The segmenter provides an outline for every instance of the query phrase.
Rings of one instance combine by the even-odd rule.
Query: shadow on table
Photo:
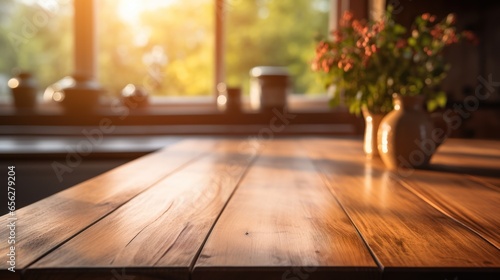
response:
[[[443,156],[461,158],[469,158],[480,159],[485,160],[483,159],[490,160],[498,160],[499,162],[499,166],[500,166],[500,156],[496,155],[488,154],[480,153],[482,154],[476,154],[468,153],[456,152],[444,151],[438,150],[438,154],[439,156]],[[500,167],[499,167],[499,171],[500,171]]]
[[[482,176],[496,178],[500,178],[500,155],[496,154],[478,153],[471,153],[456,151],[438,151],[431,161],[430,166],[426,169],[433,171],[461,174],[465,174],[475,176]]]
[[[454,165],[436,164],[432,164],[424,170],[450,173],[459,174],[463,174],[475,176],[483,176],[487,177],[500,178],[500,168],[492,168],[480,167],[468,165]]]

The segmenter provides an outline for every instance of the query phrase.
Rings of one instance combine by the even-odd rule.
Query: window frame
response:
[[[92,77],[97,80],[99,70],[97,60],[98,52],[98,39],[97,30],[99,23],[96,12],[98,0],[72,0],[72,4],[74,9],[74,45],[73,49],[74,71],[75,75],[84,75]],[[227,0],[212,0],[214,3],[215,36],[214,37],[214,69],[213,86],[211,94],[205,95],[208,97],[206,102],[200,102],[199,98],[193,104],[198,104],[211,105],[215,111],[217,107],[216,101],[217,97],[217,84],[225,82],[226,72],[225,57],[226,31],[225,33],[226,21],[225,15],[230,5]],[[342,13],[349,8],[351,0],[330,0],[330,11],[329,30],[335,30]],[[288,99],[297,108],[307,108],[314,110],[318,97],[325,99],[327,94],[312,95],[310,98],[297,94],[291,94]],[[169,97],[153,97],[151,105],[160,107],[168,103]],[[364,8],[369,1],[373,7],[372,1],[380,5],[385,5],[385,0],[356,0],[365,2]],[[182,97],[180,96],[176,99],[183,99],[185,105],[189,105],[189,101],[190,97]],[[243,107],[247,106],[247,101],[244,97],[243,102]],[[364,13],[358,9],[357,14]],[[324,106],[317,107],[320,111]],[[154,100],[162,100],[158,103]],[[365,9],[364,14],[368,14]]]

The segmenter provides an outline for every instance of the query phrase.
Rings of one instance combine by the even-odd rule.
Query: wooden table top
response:
[[[1,279],[307,279],[500,279],[500,141],[461,140],[449,139],[438,151],[429,170],[409,170],[387,171],[379,159],[367,159],[362,152],[362,142],[356,139],[336,138],[293,138],[268,140],[217,138],[188,138],[26,207],[16,211],[16,273],[9,272],[7,262],[9,229],[5,226],[0,227],[0,259]],[[9,215],[1,216],[2,225],[8,224]]]

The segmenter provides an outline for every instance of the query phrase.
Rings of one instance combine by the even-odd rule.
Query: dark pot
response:
[[[38,89],[38,85],[36,80],[30,73],[26,72],[22,72],[9,80],[8,84],[10,88],[13,97],[14,105],[16,109],[33,109],[36,105],[37,101]]]
[[[88,78],[75,76],[73,77],[74,81],[72,86],[61,89],[61,92],[63,96],[59,101],[66,111],[68,113],[83,113],[90,112],[96,109],[100,104],[100,98],[105,92],[99,85],[97,81]]]

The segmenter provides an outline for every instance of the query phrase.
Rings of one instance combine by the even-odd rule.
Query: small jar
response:
[[[217,106],[220,111],[232,114],[241,112],[241,89],[236,87],[228,87],[223,82],[217,86],[218,93],[217,102]]]
[[[38,88],[38,84],[36,80],[31,73],[27,72],[21,72],[15,76],[8,81],[8,85],[11,91],[13,97],[14,105],[16,109],[31,109],[35,108],[37,102]]]
[[[127,107],[131,109],[142,108],[147,107],[149,104],[149,95],[147,91],[143,88],[132,84],[129,84],[121,90],[121,100],[123,104]]]
[[[283,67],[273,66],[259,66],[251,69],[250,74],[251,77],[250,82],[250,104],[252,109],[256,111],[270,111],[275,108],[279,110],[283,110],[283,108],[287,106],[287,99],[291,89],[291,83],[290,76],[287,69]]]

